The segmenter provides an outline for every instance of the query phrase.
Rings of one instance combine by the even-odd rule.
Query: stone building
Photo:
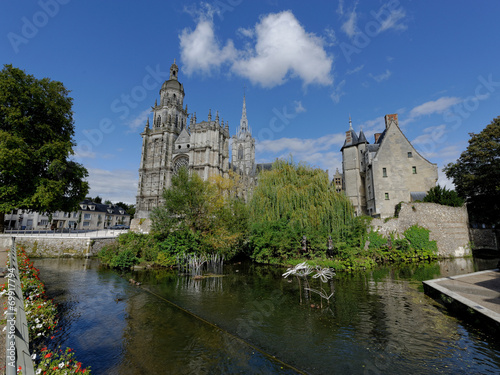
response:
[[[224,122],[217,111],[214,119],[210,109],[206,121],[197,122],[196,111],[191,117],[188,124],[188,109],[184,102],[185,92],[182,84],[178,80],[178,67],[174,62],[170,69],[170,79],[164,82],[160,90],[160,103],[156,101],[153,110],[153,125],[149,124],[149,117],[142,133],[142,151],[140,164],[136,214],[136,218],[148,218],[151,211],[163,203],[162,191],[170,187],[172,177],[182,166],[186,166],[191,173],[197,173],[202,179],[207,180],[213,176],[219,176],[228,177],[231,169],[242,176],[245,184],[251,186],[255,169],[255,141],[251,134],[246,115],[246,101],[244,96],[242,117],[237,135],[233,137],[233,164],[229,164],[229,142],[230,138],[228,122]]]
[[[343,180],[345,194],[351,199],[357,215],[367,214],[371,216],[384,218],[394,216],[395,206],[400,202],[408,202],[422,199],[428,190],[436,185],[438,177],[437,165],[430,162],[419,154],[404,135],[399,127],[397,114],[385,115],[385,131],[375,134],[375,142],[370,145],[361,129],[359,136],[354,132],[350,119],[350,127],[346,134],[345,142],[342,148]]]

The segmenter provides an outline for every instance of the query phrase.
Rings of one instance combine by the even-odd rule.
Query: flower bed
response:
[[[36,347],[49,337],[52,338],[55,336],[50,336],[57,325],[57,308],[55,303],[46,297],[44,286],[39,277],[39,270],[34,267],[23,248],[17,246],[17,254],[22,292],[25,299],[25,310],[29,333],[29,339],[32,347]],[[42,347],[38,354],[35,351],[32,355],[36,375],[90,373],[90,369],[82,367],[81,362],[77,362],[74,358],[74,354],[70,348],[54,350],[48,350],[47,347]],[[2,285],[0,295],[7,294],[7,285]],[[5,316],[7,312],[7,306],[5,303],[4,310],[4,316],[1,323],[5,325],[6,321]],[[18,368],[18,374],[22,373],[22,369]]]

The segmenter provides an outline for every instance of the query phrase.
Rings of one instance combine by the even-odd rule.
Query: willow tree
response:
[[[354,223],[354,212],[353,207],[349,199],[343,195],[336,192],[329,180],[328,175],[325,171],[302,164],[294,164],[292,160],[278,160],[273,165],[272,169],[261,173],[249,205],[250,219],[252,226],[252,245],[259,251],[270,257],[280,257],[287,256],[303,246],[303,239],[305,235],[309,246],[317,250],[326,250],[329,236],[334,241],[344,241],[351,234]]]

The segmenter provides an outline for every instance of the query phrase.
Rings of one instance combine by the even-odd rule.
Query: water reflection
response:
[[[470,259],[379,269],[368,273],[340,274],[325,284],[310,280],[311,288],[323,287],[327,293],[335,293],[328,303],[313,292],[303,296],[300,302],[298,282],[282,279],[283,268],[250,264],[224,265],[224,276],[197,279],[171,271],[153,270],[129,273],[120,278],[117,273],[99,268],[95,261],[61,260],[37,260],[35,265],[40,268],[49,292],[61,306],[63,329],[56,336],[54,344],[68,345],[76,349],[79,360],[91,366],[95,374],[126,374],[295,373],[292,367],[311,374],[360,374],[497,373],[500,369],[500,347],[497,341],[449,316],[434,301],[423,294],[420,282],[452,272],[471,272],[482,266]],[[130,277],[140,281],[143,287],[132,286],[127,281]],[[272,355],[284,363],[272,360]]]

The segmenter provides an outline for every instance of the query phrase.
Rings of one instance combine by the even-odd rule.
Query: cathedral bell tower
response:
[[[164,82],[159,92],[161,101],[156,101],[152,108],[153,118],[152,124],[149,123],[149,116],[143,133],[141,133],[142,139],[142,153],[139,174],[139,179],[137,201],[137,217],[148,218],[150,211],[162,203],[162,191],[170,185],[173,165],[172,156],[175,141],[186,127],[188,115],[187,106],[183,109],[183,103],[185,95],[183,85],[178,80],[178,67],[175,61],[170,68],[170,79]]]

